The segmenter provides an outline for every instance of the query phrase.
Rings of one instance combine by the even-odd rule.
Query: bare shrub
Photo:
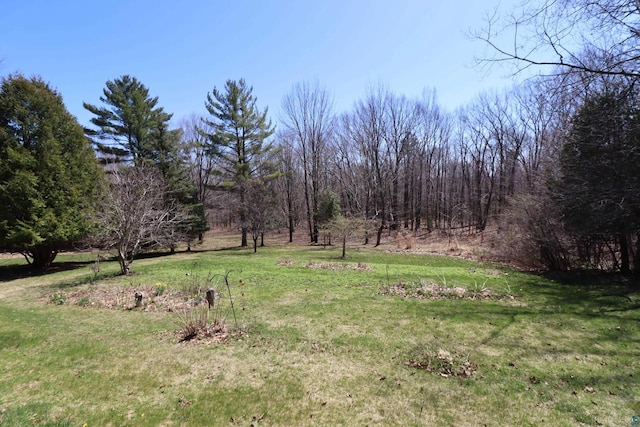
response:
[[[159,169],[149,166],[140,166],[127,168],[115,168],[111,171],[109,185],[95,215],[96,227],[93,244],[105,250],[116,249],[122,275],[130,275],[130,267],[136,255],[146,250],[162,247],[168,247],[175,243],[181,227],[190,217],[174,205],[166,203],[167,185]]]
[[[553,271],[567,270],[570,266],[570,256],[571,238],[564,228],[559,214],[547,195],[520,195],[510,199],[508,206],[501,218],[500,231],[497,238],[496,244],[498,251],[503,259],[526,268],[537,268],[544,267]]]
[[[413,248],[414,235],[410,233],[409,233],[406,238],[406,249],[409,250]]]

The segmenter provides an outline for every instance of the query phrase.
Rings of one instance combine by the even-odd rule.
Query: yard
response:
[[[262,248],[254,255],[251,249],[216,249],[154,256],[134,261],[132,277],[119,276],[115,259],[95,263],[96,254],[60,254],[55,271],[45,275],[31,275],[20,258],[0,259],[0,422],[4,426],[38,426],[345,425],[518,425],[591,425],[628,426],[640,411],[640,296],[613,277],[552,279],[479,262],[395,249],[352,248],[342,261],[340,247],[277,245]],[[188,334],[187,327],[204,319],[209,323],[217,319],[219,328]],[[205,291],[214,287],[216,300],[209,310]]]

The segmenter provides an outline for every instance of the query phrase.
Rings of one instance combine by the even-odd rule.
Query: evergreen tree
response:
[[[319,225],[323,225],[327,223],[340,215],[342,211],[339,197],[332,189],[327,189],[321,194],[318,206],[318,211],[315,220]]]
[[[158,154],[160,142],[158,138],[159,129],[167,127],[172,115],[165,113],[163,108],[158,106],[158,97],[150,97],[148,89],[137,78],[125,75],[112,81],[107,81],[100,100],[105,105],[100,107],[83,102],[83,107],[95,115],[90,122],[98,129],[85,129],[86,133],[93,141],[100,153],[106,157],[105,161],[132,161],[136,166]]]
[[[49,268],[59,250],[66,248],[89,232],[93,205],[102,176],[89,141],[84,137],[82,128],[66,109],[61,96],[40,78],[27,79],[19,74],[2,79],[0,86],[0,207],[0,249],[22,253],[35,268]]]
[[[331,228],[327,225],[340,216],[342,211],[339,197],[335,192],[330,189],[325,189],[321,195],[318,203],[317,214],[315,215],[314,222],[320,229],[324,229],[328,234],[324,236],[325,240],[328,236],[328,244],[331,245]]]
[[[572,126],[561,154],[561,179],[554,188],[555,197],[562,207],[566,225],[580,238],[610,239],[619,245],[620,267],[624,273],[630,270],[630,254],[635,255],[635,269],[640,271],[640,160],[640,107],[638,94],[627,89],[610,89],[588,99],[572,120]],[[635,254],[630,244],[635,240],[637,247]]]
[[[208,229],[203,203],[198,198],[197,189],[189,174],[188,163],[181,146],[181,129],[169,130],[167,124],[159,123],[153,134],[153,141],[152,150],[148,153],[148,157],[144,159],[144,163],[156,166],[159,170],[163,180],[166,185],[165,204],[175,208],[175,212],[188,219],[180,222],[175,234],[175,239],[170,245],[172,252],[178,241],[185,240],[189,243]]]
[[[212,118],[203,120],[213,131],[207,134],[209,154],[219,159],[220,173],[224,182],[220,189],[230,191],[237,195],[239,206],[239,220],[242,230],[241,246],[247,246],[248,216],[250,201],[248,195],[252,182],[258,180],[266,182],[277,177],[277,173],[264,175],[259,172],[265,170],[261,164],[264,159],[271,158],[275,150],[273,144],[266,141],[275,131],[267,117],[267,109],[260,111],[256,105],[256,97],[252,94],[253,88],[246,85],[244,78],[238,81],[228,80],[225,85],[225,89],[223,93],[216,88],[207,97],[205,105]]]

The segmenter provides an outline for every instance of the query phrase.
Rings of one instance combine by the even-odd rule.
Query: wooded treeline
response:
[[[86,131],[109,178],[84,192],[103,194],[90,209],[95,245],[117,249],[124,274],[136,253],[156,247],[174,248],[180,243],[202,240],[207,227],[236,227],[243,232],[242,246],[251,234],[255,249],[266,231],[288,228],[290,240],[304,234],[308,243],[317,243],[336,215],[343,218],[341,229],[353,236],[358,229],[363,243],[380,244],[382,237],[399,233],[478,233],[490,228],[507,259],[527,265],[559,270],[581,267],[629,271],[638,269],[640,131],[639,98],[632,78],[583,79],[578,73],[559,74],[555,77],[535,79],[502,93],[486,93],[453,113],[440,107],[435,92],[426,90],[419,99],[411,99],[375,85],[348,112],[334,113],[329,91],[316,82],[299,82],[284,98],[276,132],[244,81],[228,81],[223,92],[216,89],[208,97],[209,115],[185,118],[177,129],[169,129],[169,117],[137,79],[125,76],[108,83],[103,101],[113,109],[84,105],[97,116]],[[36,251],[24,250],[16,237],[24,236],[25,222],[15,215],[3,221],[5,250],[18,250],[32,257]],[[132,121],[125,111],[114,115],[122,99],[141,99],[147,113]],[[7,167],[16,156],[6,150],[4,198],[11,197],[11,185],[17,185]],[[31,140],[18,132],[13,141],[28,149]],[[6,88],[12,83],[27,84],[26,78],[14,76],[4,80]],[[40,239],[31,236],[27,246],[32,247]],[[40,89],[45,83],[33,81]]]
[[[583,268],[640,273],[640,98],[635,47],[624,34],[635,25],[628,17],[640,16],[640,8],[633,2],[614,3],[601,0],[594,9],[580,1],[543,3],[546,12],[557,6],[558,14],[541,23],[533,19],[528,24],[562,31],[552,24],[569,13],[589,14],[592,29],[607,30],[612,39],[619,34],[624,42],[602,46],[588,45],[570,55],[571,64],[560,57],[551,72],[504,91],[483,94],[454,112],[440,107],[435,91],[426,89],[420,98],[409,98],[376,84],[347,111],[334,111],[331,92],[316,81],[299,82],[285,95],[273,126],[266,108],[260,109],[252,87],[243,80],[231,80],[205,96],[206,113],[185,118],[171,129],[171,114],[165,113],[141,81],[127,75],[108,82],[98,105],[83,105],[95,116],[85,130],[86,144],[92,144],[109,178],[94,188],[85,181],[72,183],[90,199],[57,200],[66,209],[36,197],[55,183],[59,159],[52,171],[34,166],[39,152],[56,151],[66,135],[30,133],[34,130],[57,126],[61,116],[70,121],[58,94],[40,80],[11,75],[4,79],[0,99],[0,199],[7,207],[0,218],[0,248],[23,253],[40,265],[52,262],[56,250],[91,234],[90,243],[118,251],[123,274],[138,251],[202,240],[207,227],[238,227],[244,247],[252,237],[254,252],[267,231],[287,228],[291,242],[296,234],[310,243],[321,243],[329,234],[343,238],[360,234],[363,243],[380,244],[385,234],[484,233],[490,229],[504,258],[527,266],[561,270]],[[73,202],[84,209],[83,229],[49,238],[40,216],[29,214],[44,209],[49,218],[57,212],[72,221]],[[31,108],[50,109],[23,97],[15,87],[30,87],[50,95],[58,113],[49,116]],[[479,37],[509,59],[531,64],[539,63],[495,46],[489,34]],[[557,38],[543,39],[556,52],[565,48]],[[78,124],[67,127],[77,142]]]
[[[317,243],[322,221],[318,210],[327,192],[338,194],[342,215],[363,224],[377,245],[385,233],[482,232],[488,228],[496,233],[505,257],[527,266],[544,266],[551,269],[586,268],[616,269],[628,272],[638,264],[638,167],[634,164],[640,145],[633,130],[622,136],[623,128],[635,128],[640,124],[634,116],[638,95],[629,79],[586,79],[579,74],[559,73],[556,77],[535,79],[505,92],[483,94],[468,105],[452,113],[441,108],[433,91],[426,91],[420,99],[409,99],[380,86],[372,87],[364,98],[355,103],[351,111],[335,114],[331,107],[331,93],[317,82],[298,83],[284,99],[275,141],[278,148],[276,160],[282,173],[271,190],[277,198],[278,209],[272,211],[271,227],[287,227],[292,233],[306,233],[308,242]],[[213,192],[208,200],[215,225],[233,226],[235,215],[226,198],[217,201]],[[615,145],[617,138],[625,151],[608,157],[606,153],[580,160],[588,145]],[[616,95],[630,110],[593,106],[599,99]],[[576,125],[581,116],[589,126],[603,130],[599,140]],[[621,212],[595,212],[592,205],[618,204]],[[615,114],[629,114],[629,118],[607,128],[603,127]],[[591,226],[576,224],[575,218],[590,218]],[[569,145],[579,144],[575,153],[567,152]],[[202,170],[202,161],[196,161],[192,170]],[[606,228],[603,224],[617,221],[619,226]],[[609,197],[619,189],[619,200]],[[195,134],[188,126],[183,135]],[[581,174],[580,184],[570,184]],[[575,141],[581,131],[585,140]],[[582,169],[576,170],[576,163],[583,162]],[[605,181],[609,187],[598,191]]]

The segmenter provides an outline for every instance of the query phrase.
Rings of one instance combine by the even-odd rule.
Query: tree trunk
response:
[[[634,264],[634,268],[637,278],[640,278],[640,232],[636,234],[636,247],[634,259],[635,260]]]
[[[314,218],[313,217],[314,213],[311,204],[311,199],[309,186],[308,179],[308,172],[306,163],[305,161],[304,178],[304,196],[306,205],[307,215],[307,222],[309,234],[310,242],[313,243],[317,243],[317,234],[315,230]]]
[[[241,227],[242,234],[241,239],[241,247],[248,247],[247,230],[247,225],[246,227],[248,216],[248,208],[246,204],[247,197],[246,192],[247,191],[244,187],[240,192],[240,210],[239,215]]]
[[[619,237],[621,257],[621,270],[622,274],[630,274],[630,263],[628,241],[626,234],[621,234]]]
[[[129,263],[126,255],[123,251],[119,249],[118,252],[118,261],[120,266],[121,272],[121,274],[125,275],[129,275],[130,274]]]
[[[289,243],[292,243],[293,241],[293,237],[295,229],[294,228],[294,222],[293,217],[290,213],[289,215],[288,221],[289,225]]]
[[[248,246],[247,229],[247,228],[243,226],[242,228],[241,247],[246,247]]]
[[[415,218],[413,214],[414,214],[413,209],[411,209],[410,196],[411,194],[410,181],[414,177],[410,174],[409,170],[414,168],[407,167],[407,172],[406,170],[403,191],[403,207],[402,218],[404,222],[403,226],[405,229],[410,227],[410,223],[412,229],[413,222]]]
[[[636,246],[634,260],[634,285],[636,288],[640,288],[640,233],[636,233]]]
[[[390,214],[391,220],[390,225],[390,229],[396,230],[400,230],[402,225],[401,218],[399,211],[399,185],[398,181],[397,172],[398,167],[396,164],[396,170],[393,177],[391,181],[392,188]]]
[[[345,259],[346,257],[346,235],[343,235],[342,250],[342,258]]]
[[[381,236],[383,232],[385,226],[384,221],[383,222],[380,226],[377,232],[377,235],[375,247],[378,247],[381,243]]]
[[[50,268],[53,262],[57,255],[57,251],[48,246],[39,246],[32,249],[27,254],[32,258],[31,263],[31,268],[37,269],[46,270]]]

